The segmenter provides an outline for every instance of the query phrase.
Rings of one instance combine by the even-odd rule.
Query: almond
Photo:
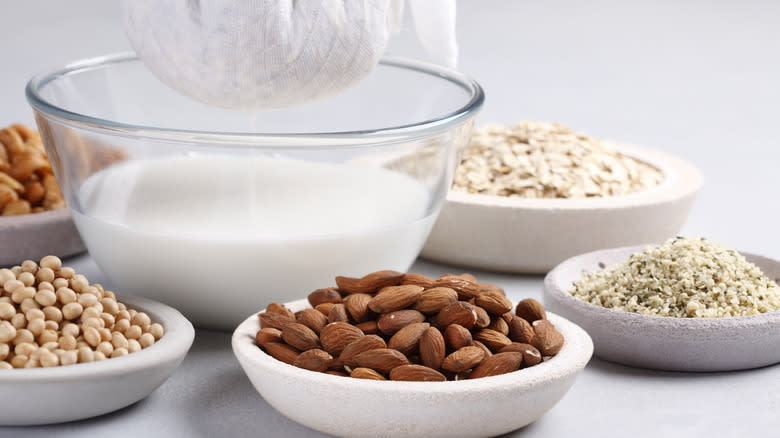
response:
[[[551,356],[557,354],[564,344],[564,339],[562,334],[556,330],[551,322],[547,320],[538,320],[533,327],[535,333],[530,343],[532,345],[538,349],[543,356]]]
[[[444,338],[439,330],[435,327],[429,327],[422,335],[419,342],[419,352],[422,364],[433,369],[440,369],[446,354],[446,348]]]
[[[501,293],[494,291],[488,291],[484,292],[481,292],[476,298],[475,304],[483,308],[488,312],[494,315],[501,315],[511,311],[513,307],[512,302]]]
[[[534,335],[534,330],[530,323],[529,323],[524,319],[518,316],[513,316],[509,324],[509,336],[512,341],[529,344]]]
[[[344,377],[349,377],[345,372],[336,370],[329,370],[324,373],[327,374]]]
[[[312,349],[303,352],[294,360],[293,365],[300,368],[306,369],[311,371],[322,372],[326,371],[330,365],[333,359],[333,357],[325,351],[318,349]]]
[[[256,337],[256,341],[258,345],[262,347],[266,344],[276,342],[276,343],[281,342],[281,331],[277,329],[273,328],[263,328],[257,332]]]
[[[329,312],[328,317],[328,323],[339,322],[348,322],[348,317],[347,313],[346,308],[343,303],[339,303],[333,305]]]
[[[343,303],[347,311],[354,321],[359,323],[365,321],[371,314],[368,304],[373,298],[370,294],[358,293],[347,296],[348,297],[344,298]]]
[[[410,309],[405,309],[381,315],[377,320],[378,328],[384,335],[392,335],[404,327],[410,324],[423,322],[425,320],[425,316],[418,311]]]
[[[467,329],[471,329],[477,321],[477,314],[473,305],[462,301],[458,301],[443,308],[437,315],[437,324],[441,327],[445,327],[451,324],[457,324],[462,326]]]
[[[425,331],[430,327],[430,323],[413,323],[402,328],[391,337],[387,344],[387,348],[395,349],[407,356],[418,352],[420,339]]]
[[[259,316],[261,328],[273,328],[281,330],[287,325],[295,322],[295,319],[276,313],[272,313],[264,312],[257,315]]]
[[[345,347],[339,357],[340,362],[344,365],[351,367],[357,366],[357,362],[353,359],[359,354],[369,350],[383,348],[388,348],[384,340],[378,336],[374,335],[366,335],[354,341]]]
[[[293,312],[288,309],[282,304],[275,302],[268,305],[265,310],[268,313],[276,313],[281,315],[286,316],[291,319],[295,319]]]
[[[485,354],[485,358],[492,356],[493,354],[490,349],[481,342],[476,340],[472,340],[472,345],[477,347],[481,349]]]
[[[380,292],[369,301],[368,307],[375,312],[381,314],[403,309],[414,305],[419,299],[423,290],[423,287],[412,285],[404,285],[400,286],[392,286],[383,288]]]
[[[320,312],[314,309],[305,309],[298,315],[297,320],[300,323],[306,326],[312,330],[319,335],[323,327],[328,324],[328,318]]]
[[[269,355],[278,360],[285,363],[292,365],[298,356],[301,352],[293,347],[289,345],[281,343],[268,343],[263,347]]]
[[[480,292],[482,292],[493,291],[505,296],[506,295],[504,289],[499,286],[489,283],[480,283],[479,286]]]
[[[477,366],[485,357],[485,353],[478,347],[472,346],[468,346],[457,350],[446,357],[442,364],[442,368],[448,371],[459,373]]]
[[[411,365],[402,365],[395,368],[390,371],[390,380],[399,381],[445,381],[446,377],[434,369],[421,365]]]
[[[509,336],[509,325],[503,317],[497,316],[498,317],[493,317],[491,323],[487,328],[497,331],[505,335]]]
[[[406,365],[409,363],[407,358],[400,352],[394,349],[387,348],[383,349],[374,349],[366,351],[357,355],[354,359],[360,367],[370,368],[383,373],[388,373],[394,368],[402,365]]]
[[[450,288],[456,291],[460,300],[465,301],[475,297],[480,293],[479,284],[469,278],[465,278],[461,276],[445,275],[436,280],[433,284],[433,287],[445,287]]]
[[[475,305],[474,308],[477,316],[477,320],[474,326],[476,328],[486,328],[490,325],[491,321],[490,316],[486,310],[479,306]]]
[[[320,334],[320,340],[325,350],[335,357],[340,355],[347,345],[364,336],[363,332],[356,327],[344,322],[334,322],[324,327]]]
[[[370,320],[354,325],[357,327],[366,335],[373,334],[379,334],[378,324],[376,320]]]
[[[329,303],[323,303],[316,306],[315,305],[315,309],[327,317],[329,313],[332,308],[336,303],[332,303],[328,302]]]
[[[438,287],[436,288],[431,288],[423,291],[414,307],[414,309],[426,314],[435,314],[448,305],[458,301],[458,294],[453,289],[442,287]]]
[[[339,291],[345,294],[358,293],[363,293],[364,291],[360,283],[360,278],[340,276],[335,277],[335,281],[338,287]]]
[[[291,323],[284,327],[281,332],[281,336],[284,341],[291,346],[303,351],[319,348],[321,345],[318,337],[316,333],[305,325],[298,323]]]
[[[328,288],[318,289],[312,292],[308,296],[308,300],[312,307],[316,307],[320,304],[327,303],[339,303],[343,300],[341,296],[337,289],[330,287],[332,288]]]
[[[350,377],[355,378],[373,380],[386,380],[386,378],[377,372],[372,369],[359,367],[352,370]]]
[[[427,289],[433,287],[434,280],[431,278],[421,274],[409,273],[404,275],[400,285],[416,285]]]
[[[527,298],[519,302],[514,313],[518,316],[524,319],[528,322],[532,324],[534,321],[546,319],[546,312],[542,304],[536,300],[531,298]]]
[[[505,346],[513,342],[506,336],[499,332],[489,329],[483,329],[473,335],[473,338],[488,347],[491,351],[496,352]]]
[[[517,352],[523,354],[523,363],[526,367],[536,365],[542,361],[542,356],[538,349],[529,344],[514,342],[508,345],[507,345],[500,350],[499,353],[508,352]]]
[[[450,324],[446,329],[444,335],[444,339],[447,345],[453,350],[457,350],[466,346],[470,346],[473,340],[471,332],[465,328],[457,324]]]
[[[384,270],[369,274],[359,279],[348,277],[336,276],[336,282],[340,290],[348,294],[361,293],[373,293],[385,287],[399,285],[403,279],[405,274],[396,271],[388,270]]]
[[[519,370],[524,356],[520,353],[514,352],[505,352],[503,353],[499,353],[487,358],[478,365],[472,372],[469,377],[471,379],[481,378],[503,374]]]

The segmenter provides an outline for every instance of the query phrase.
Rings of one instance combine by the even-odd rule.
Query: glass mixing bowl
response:
[[[31,79],[26,91],[58,181],[87,248],[116,291],[148,296],[178,308],[198,326],[232,329],[252,311],[274,301],[285,302],[300,298],[319,288],[333,286],[335,275],[360,276],[380,269],[407,270],[420,251],[449,189],[460,151],[465,145],[484,96],[478,83],[452,70],[410,60],[386,59],[362,83],[338,96],[295,108],[250,114],[210,107],[181,96],[158,81],[133,54],[122,54],[81,61]]]

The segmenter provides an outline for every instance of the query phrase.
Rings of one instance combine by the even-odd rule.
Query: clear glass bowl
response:
[[[81,61],[31,79],[26,92],[66,201],[89,252],[117,291],[148,296],[178,308],[197,325],[231,330],[252,311],[275,301],[284,302],[305,296],[313,290],[334,285],[335,275],[360,276],[379,269],[407,270],[422,247],[449,189],[460,150],[464,147],[485,96],[476,82],[454,71],[410,60],[386,59],[361,84],[336,97],[295,108],[250,114],[210,107],[181,96],[158,81],[133,54],[122,54]]]

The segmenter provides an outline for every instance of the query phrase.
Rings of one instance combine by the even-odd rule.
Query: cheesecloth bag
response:
[[[165,84],[183,94],[210,105],[230,109],[250,111],[288,107],[328,97],[352,86],[369,74],[377,64],[387,45],[390,35],[400,29],[405,0],[122,0],[123,23],[131,45],[150,70]],[[407,0],[421,45],[444,63],[454,66],[457,56],[455,37],[455,0]]]

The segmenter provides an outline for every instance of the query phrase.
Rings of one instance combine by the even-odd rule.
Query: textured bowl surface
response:
[[[624,260],[631,254],[641,250],[642,246],[597,251],[575,257],[562,263],[546,276],[544,286],[544,306],[582,326],[592,336],[595,347],[595,355],[603,359],[631,366],[655,369],[682,371],[724,371],[755,368],[780,362],[780,311],[750,316],[722,318],[677,318],[645,315],[599,307],[571,296],[568,291],[573,283],[581,278],[583,271],[591,272],[599,269],[599,262],[609,266]],[[773,279],[780,278],[780,262],[757,255],[741,253],[751,262],[759,266],[766,275]]]
[[[463,193],[451,190],[434,227],[422,251],[422,256],[436,261],[483,269],[524,273],[545,273],[567,258],[590,251],[660,241],[677,234],[682,227],[703,181],[701,174],[696,168],[673,156],[659,151],[635,146],[614,144],[614,148],[622,153],[653,165],[664,173],[664,181],[657,186],[641,192],[622,196],[578,199],[527,199]]]
[[[28,259],[36,261],[45,256],[52,254],[62,258],[81,253],[85,251],[85,247],[72,220],[68,209],[63,208],[57,210],[17,216],[0,217],[0,241],[2,245],[0,252],[0,267],[16,265]]]
[[[130,308],[147,312],[153,321],[162,323],[166,331],[161,339],[146,349],[121,357],[90,363],[48,368],[0,370],[0,393],[6,401],[0,410],[0,426],[49,424],[84,419],[111,412],[143,399],[164,382],[178,366],[188,351],[194,339],[194,330],[190,322],[175,309],[145,298],[127,295],[118,297]]]
[[[581,328],[561,317],[547,313],[549,318],[565,338],[564,346],[557,356],[542,364],[515,372],[487,378],[454,382],[406,382],[361,380],[312,372],[281,363],[264,352],[255,344],[254,335],[260,327],[257,315],[250,316],[234,332],[232,342],[234,352],[253,385],[269,404],[291,419],[319,431],[342,437],[469,437],[496,436],[522,427],[538,419],[558,402],[573,384],[576,376],[586,365],[592,354],[592,341]],[[309,307],[305,299],[286,304],[293,312]]]

